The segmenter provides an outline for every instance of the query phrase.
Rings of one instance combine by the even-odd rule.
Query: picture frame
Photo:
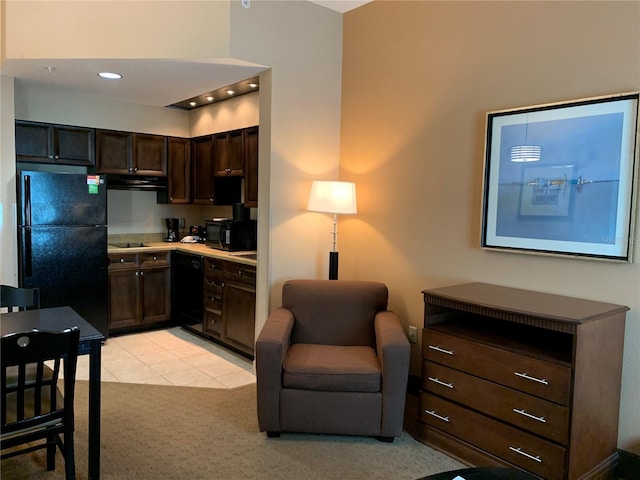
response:
[[[584,99],[489,112],[486,118],[485,160],[483,182],[481,249],[631,263],[634,243],[634,227],[637,198],[639,133],[638,117],[639,91]]]

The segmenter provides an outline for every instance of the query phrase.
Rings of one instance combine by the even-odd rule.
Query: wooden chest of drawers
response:
[[[628,307],[484,284],[476,283],[425,291],[425,326],[422,339],[422,381],[420,397],[419,437],[423,441],[473,466],[515,466],[545,479],[554,480],[601,479],[611,473],[617,461],[617,434],[625,312]]]

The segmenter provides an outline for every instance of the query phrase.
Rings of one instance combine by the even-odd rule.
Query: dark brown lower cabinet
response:
[[[252,357],[254,353],[255,327],[256,266],[248,265],[209,257],[205,257],[204,264],[204,278],[203,301],[204,307],[203,330],[204,335],[234,349],[239,352]]]
[[[147,253],[117,254],[109,255],[109,330],[116,330],[163,322],[171,319],[171,283],[169,252],[149,252]]]
[[[611,478],[618,460],[617,443],[625,314],[628,308],[624,306],[480,283],[474,283],[424,291],[425,315],[422,343],[422,371],[418,436],[423,442],[474,466],[506,466],[519,468],[546,480],[596,480]]]
[[[255,306],[256,284],[256,267],[227,261],[223,268],[224,275],[223,302],[223,315],[226,328],[226,336],[227,342],[247,353],[253,354],[254,350],[255,330]]]

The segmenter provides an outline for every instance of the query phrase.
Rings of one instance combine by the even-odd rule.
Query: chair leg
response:
[[[378,438],[377,436],[378,441],[385,443],[393,443],[394,439],[394,437],[392,436],[379,436]]]
[[[65,461],[65,480],[75,480],[76,477],[75,472],[75,461],[74,442],[74,438],[73,433],[65,433],[64,440],[64,449],[63,453]]]
[[[279,438],[280,436],[280,432],[274,431],[267,431],[267,437],[270,438]]]
[[[56,447],[57,445],[55,436],[49,436],[46,440],[47,448],[46,446],[47,469],[49,471],[55,470],[55,461]]]

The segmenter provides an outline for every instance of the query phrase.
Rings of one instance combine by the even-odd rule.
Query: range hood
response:
[[[128,190],[156,191],[167,190],[167,177],[149,176],[123,175],[111,174],[107,174],[107,189]]]

